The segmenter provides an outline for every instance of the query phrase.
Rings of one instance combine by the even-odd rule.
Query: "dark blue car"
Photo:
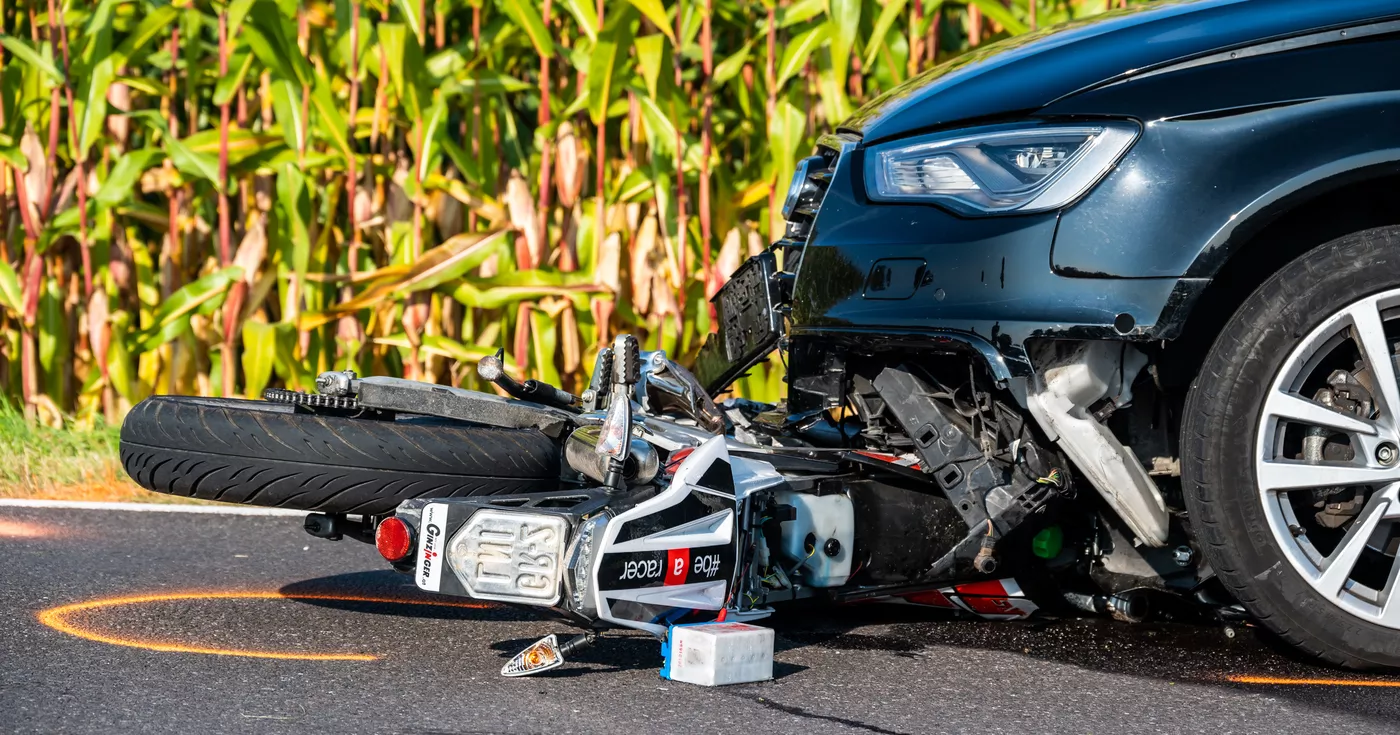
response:
[[[808,432],[860,436],[891,451],[919,447],[927,412],[900,411],[877,390],[881,371],[904,364],[977,435],[977,415],[1027,423],[1048,452],[1062,452],[1103,511],[1089,537],[1113,537],[1087,571],[1107,594],[1174,587],[1230,597],[1286,640],[1331,662],[1355,666],[1400,665],[1400,448],[1400,3],[1375,1],[1210,0],[1157,3],[1004,42],[933,69],[867,106],[823,141],[792,183],[779,293],[788,317],[790,422]],[[701,378],[720,382],[742,369],[711,348]],[[1001,437],[980,440],[992,460],[1017,438],[1002,425]],[[1178,564],[1200,569],[1184,584],[1170,578]],[[859,418],[841,427],[829,417],[846,406]]]

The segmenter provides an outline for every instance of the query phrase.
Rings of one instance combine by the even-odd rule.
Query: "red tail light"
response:
[[[385,559],[391,562],[399,562],[407,558],[412,553],[413,533],[409,526],[403,521],[396,517],[391,517],[381,522],[375,531],[375,541],[377,549]]]

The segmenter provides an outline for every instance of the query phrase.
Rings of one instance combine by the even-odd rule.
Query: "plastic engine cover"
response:
[[[855,521],[852,501],[844,495],[816,495],[782,491],[775,493],[777,503],[793,506],[796,510],[796,520],[782,523],[782,552],[788,557],[801,561],[800,570],[807,584],[814,587],[833,587],[845,584],[849,580],[855,532]]]

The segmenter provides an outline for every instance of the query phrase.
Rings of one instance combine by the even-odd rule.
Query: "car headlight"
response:
[[[1041,124],[953,131],[871,146],[867,153],[866,184],[870,198],[877,201],[938,203],[965,215],[1041,212],[1061,208],[1084,194],[1113,166],[1136,139],[1141,128],[1135,123],[1126,121],[1073,124]]]

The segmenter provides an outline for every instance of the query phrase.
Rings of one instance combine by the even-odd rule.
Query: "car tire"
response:
[[[401,416],[391,421],[307,413],[289,404],[261,401],[156,395],[141,402],[126,417],[120,434],[120,454],[124,469],[141,486],[157,492],[209,500],[325,512],[376,515],[390,513],[403,500],[422,497],[450,497],[523,493],[558,489],[560,482],[560,450],[553,440],[536,430],[500,428],[432,418]]]
[[[1327,492],[1327,486],[1290,489],[1294,480],[1276,480],[1275,469],[1298,472],[1284,452],[1286,431],[1294,424],[1267,399],[1307,376],[1287,366],[1319,358],[1302,356],[1324,330],[1341,328],[1364,360],[1359,322],[1337,328],[1331,318],[1400,286],[1400,226],[1357,232],[1327,243],[1292,261],[1253,292],[1236,312],[1216,340],[1190,390],[1185,407],[1181,441],[1183,484],[1191,525],[1210,564],[1222,582],[1261,624],[1307,654],[1335,665],[1359,669],[1400,666],[1400,630],[1353,613],[1336,601],[1351,593],[1345,587],[1331,600],[1317,581],[1345,547],[1345,537],[1325,556],[1323,543],[1314,548],[1321,557],[1314,575],[1305,556],[1290,550],[1313,537],[1301,532],[1314,516],[1295,514],[1296,525],[1287,528],[1291,540],[1282,538],[1269,524],[1291,513],[1297,492]],[[1349,461],[1369,462],[1360,450]],[[1296,396],[1311,390],[1297,382]],[[1382,302],[1376,301],[1375,312],[1384,314]],[[1361,522],[1365,509],[1351,523]]]

